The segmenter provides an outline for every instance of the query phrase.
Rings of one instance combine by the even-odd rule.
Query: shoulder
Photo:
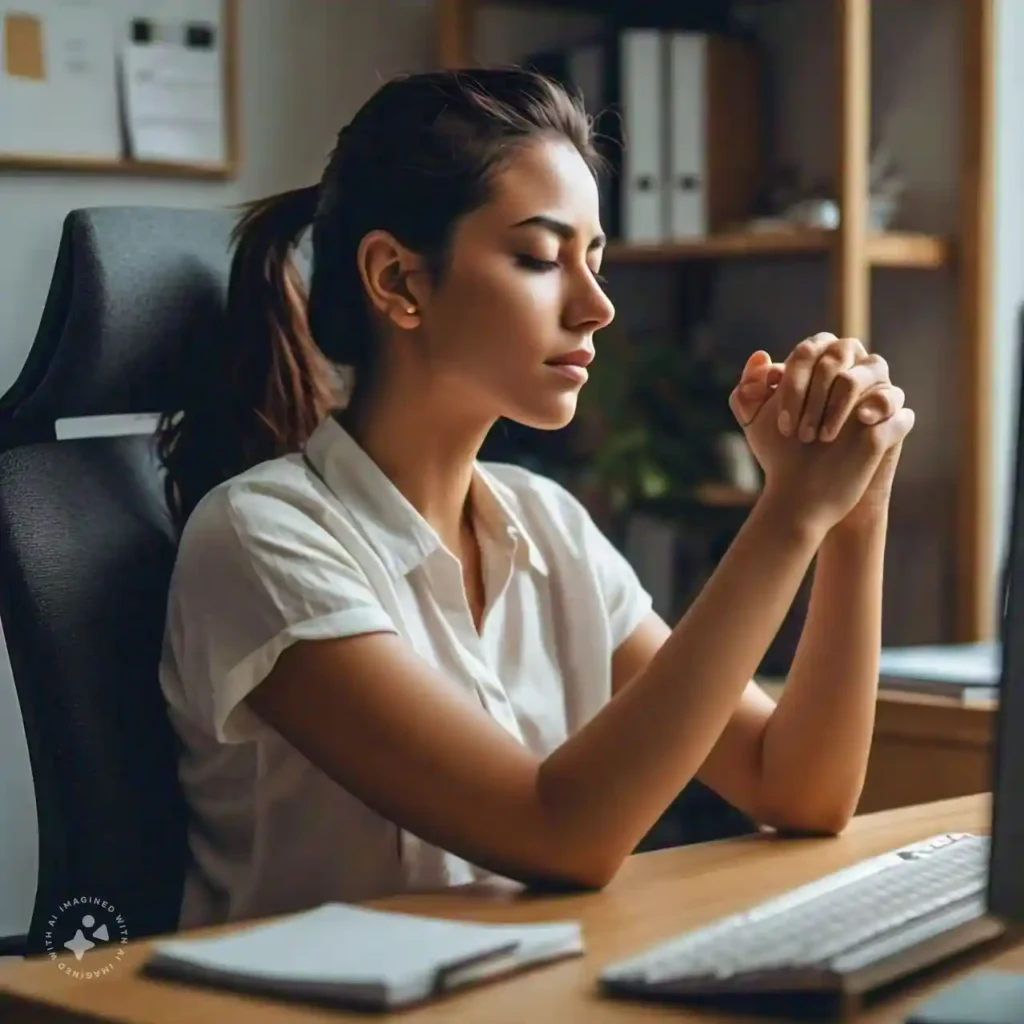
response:
[[[215,568],[226,568],[234,563],[249,565],[262,554],[285,558],[290,553],[304,557],[328,543],[337,549],[337,529],[328,529],[329,504],[321,486],[311,475],[298,456],[285,456],[261,464],[215,487],[199,502],[187,521],[181,535],[178,554],[178,573],[187,574],[190,567],[207,575]]]

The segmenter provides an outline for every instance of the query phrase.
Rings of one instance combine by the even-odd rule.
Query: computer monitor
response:
[[[1006,566],[1007,596],[999,632],[1002,645],[1002,661],[993,764],[992,836],[987,897],[988,909],[993,916],[1012,924],[1024,924],[1024,362],[1022,358],[1019,373],[1017,425],[1011,521]]]

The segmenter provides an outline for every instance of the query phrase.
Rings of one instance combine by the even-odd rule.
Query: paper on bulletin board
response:
[[[109,13],[102,0],[0,0],[0,153],[15,156],[118,159],[122,150],[117,91],[115,36],[111,33]]]
[[[122,52],[122,84],[129,151],[134,159],[177,163],[223,165],[226,157],[222,62],[220,48],[211,32],[209,45],[198,47],[188,45],[184,36],[174,42],[128,42]]]

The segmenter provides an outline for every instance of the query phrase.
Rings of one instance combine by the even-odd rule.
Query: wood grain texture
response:
[[[957,472],[958,485],[956,539],[955,641],[973,641],[993,637],[995,628],[995,579],[991,541],[993,472],[991,396],[994,281],[994,233],[993,220],[995,109],[995,10],[993,0],[960,0],[962,52],[961,159],[961,206],[959,278],[960,331],[958,380],[960,384]]]
[[[870,0],[835,0],[837,53],[836,169],[841,216],[837,242],[833,256],[833,331],[843,337],[858,337],[868,344],[870,325],[870,281],[867,249],[869,132],[870,124]]]
[[[697,926],[872,855],[944,831],[985,831],[990,805],[985,795],[898,810],[857,818],[842,837],[821,839],[785,839],[763,835],[638,855],[629,860],[604,892],[556,896],[527,895],[516,885],[492,885],[377,901],[378,906],[456,919],[517,922],[577,919],[583,924],[586,955],[498,981],[386,1019],[406,1022],[435,1021],[621,1022],[665,1018],[682,1021],[739,1020],[729,1015],[604,1000],[595,992],[596,977],[605,964],[693,926]],[[128,945],[124,962],[108,976],[89,980],[68,978],[47,958],[0,969],[0,1019],[12,1024],[98,1019],[136,1024],[219,1024],[227,1020],[244,1020],[249,1024],[308,1024],[367,1019],[362,1015],[269,1001],[142,978],[137,972],[147,953],[146,941]],[[925,991],[919,986],[875,1008],[864,1021],[901,1021],[909,1001]],[[1009,953],[1004,962],[1024,966],[1024,950]]]

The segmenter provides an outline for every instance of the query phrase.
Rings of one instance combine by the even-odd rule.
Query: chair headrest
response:
[[[54,421],[66,417],[152,413],[179,407],[181,355],[222,330],[230,260],[230,233],[236,218],[230,211],[134,207],[112,207],[74,210],[65,218],[53,276],[38,331],[21,374],[0,402],[0,418],[29,433],[52,438]]]

